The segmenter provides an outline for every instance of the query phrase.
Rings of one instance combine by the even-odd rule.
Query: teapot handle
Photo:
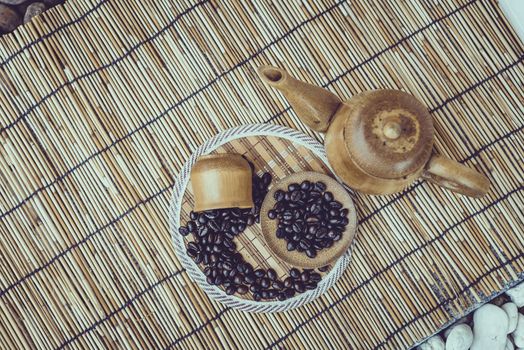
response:
[[[490,183],[487,177],[476,171],[454,160],[438,155],[433,155],[427,164],[422,176],[426,180],[448,189],[454,192],[460,193],[469,196],[478,198],[483,196],[489,191]]]

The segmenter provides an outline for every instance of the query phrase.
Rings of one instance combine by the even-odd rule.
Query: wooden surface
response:
[[[191,348],[407,348],[508,284],[522,279],[524,268],[523,205],[524,47],[502,16],[495,0],[447,1],[376,1],[232,2],[204,1],[70,0],[0,40],[0,346],[6,348],[164,348],[168,347]],[[381,197],[355,196],[360,226],[352,264],[336,286],[316,302],[284,314],[254,315],[229,309],[208,299],[181,268],[171,245],[166,217],[174,178],[196,146],[221,130],[245,123],[264,122],[286,125],[309,133],[279,93],[266,87],[260,81],[254,69],[263,64],[281,65],[298,79],[325,86],[343,99],[372,88],[399,88],[414,95],[429,107],[436,129],[436,150],[488,175],[493,185],[488,195],[481,199],[464,198],[426,183],[417,183],[401,194]]]

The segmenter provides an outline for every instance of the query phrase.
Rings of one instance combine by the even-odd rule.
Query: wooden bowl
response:
[[[260,215],[261,217],[262,235],[267,245],[274,254],[281,259],[291,265],[299,267],[312,269],[317,268],[331,264],[343,255],[348,250],[355,235],[356,229],[356,214],[352,199],[349,194],[341,184],[334,179],[327,175],[315,172],[298,172],[284,178],[272,187],[266,196],[262,206]],[[288,186],[292,183],[300,183],[305,180],[315,182],[320,181],[326,184],[327,187],[326,191],[332,192],[336,200],[342,203],[343,207],[349,210],[348,216],[349,222],[339,241],[335,242],[332,247],[320,250],[315,258],[309,258],[305,253],[296,251],[287,251],[287,240],[276,237],[276,233],[278,220],[272,220],[268,218],[268,211],[272,209],[277,201],[274,198],[274,194],[278,189],[286,191]]]
[[[218,153],[199,157],[191,171],[191,181],[194,197],[194,211],[198,212],[207,210],[238,207],[239,208],[249,208],[253,207],[252,193],[252,172],[249,164],[241,155],[233,153]]]

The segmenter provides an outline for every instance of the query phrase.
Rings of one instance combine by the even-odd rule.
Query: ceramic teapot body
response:
[[[489,189],[489,180],[481,174],[457,162],[433,153],[433,137],[434,131],[432,119],[424,105],[411,95],[397,90],[377,90],[364,92],[353,97],[348,101],[343,102],[335,95],[325,89],[296,80],[285,71],[276,67],[264,66],[259,68],[259,75],[265,82],[281,91],[288,100],[297,114],[308,126],[317,131],[325,132],[325,147],[329,162],[336,174],[350,187],[364,193],[378,195],[399,192],[420,177],[456,192],[475,197],[483,196]]]

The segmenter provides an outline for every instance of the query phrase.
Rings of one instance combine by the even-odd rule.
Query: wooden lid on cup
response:
[[[249,164],[240,154],[218,153],[200,157],[191,170],[191,183],[194,195],[194,211],[198,212],[207,210],[227,208],[249,208],[253,207],[252,193],[252,172]]]
[[[355,103],[351,105],[351,115],[346,121],[344,128],[344,139],[351,158],[364,172],[376,177],[394,179],[409,175],[424,166],[429,159],[432,150],[434,129],[432,119],[426,107],[413,96],[404,92],[396,90],[377,90],[364,93],[361,97],[356,96]]]

